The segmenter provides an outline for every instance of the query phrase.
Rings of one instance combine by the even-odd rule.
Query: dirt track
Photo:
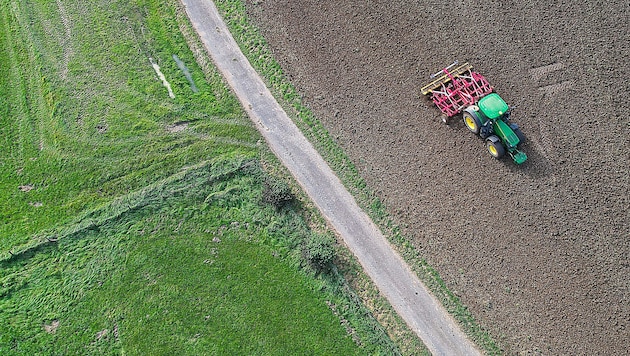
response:
[[[282,66],[309,105],[349,155],[373,189],[379,194],[408,236],[483,325],[509,353],[578,354],[625,354],[630,347],[630,268],[629,173],[630,55],[629,30],[630,6],[623,2],[573,7],[540,1],[498,3],[483,1],[450,2],[326,1],[248,0],[248,10],[261,29]],[[530,160],[520,168],[508,160],[496,161],[487,154],[482,141],[468,133],[458,118],[447,127],[440,122],[439,111],[418,97],[420,81],[455,59],[470,61],[515,109],[512,116],[530,140],[523,147]]]

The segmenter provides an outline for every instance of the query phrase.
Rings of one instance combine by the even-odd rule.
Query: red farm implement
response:
[[[434,104],[448,117],[454,116],[461,112],[463,108],[475,104],[482,97],[492,92],[493,89],[485,78],[481,74],[472,71],[472,66],[468,63],[455,67],[459,62],[454,63],[435,74],[431,75],[432,81],[421,88],[422,95],[431,94],[431,98]]]

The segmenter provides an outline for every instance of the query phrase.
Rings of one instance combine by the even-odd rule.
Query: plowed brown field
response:
[[[542,1],[396,1],[266,0],[247,2],[248,11],[268,41],[278,61],[306,101],[357,166],[417,248],[508,353],[579,354],[626,354],[630,348],[630,260],[629,197],[630,5],[626,2],[587,2],[581,6]],[[458,116],[448,126],[440,122],[440,112],[419,97],[419,86],[428,76],[456,59],[469,62],[489,79],[499,94],[515,109],[512,117],[521,127],[528,139],[523,148],[530,160],[518,167],[508,157],[497,162],[486,152],[483,141],[468,132]]]

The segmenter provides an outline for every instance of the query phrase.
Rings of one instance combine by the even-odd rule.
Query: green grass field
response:
[[[320,274],[303,258],[306,241],[332,240],[316,213],[304,211],[299,200],[280,208],[263,202],[268,186],[285,185],[290,181],[213,67],[199,64],[183,33],[193,33],[172,0],[85,1],[0,0],[0,203],[0,354],[287,354],[397,354],[397,348],[334,269]],[[167,80],[175,98],[171,97],[159,74]]]

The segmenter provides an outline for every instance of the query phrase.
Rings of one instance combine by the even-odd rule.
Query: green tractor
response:
[[[462,113],[463,119],[466,126],[470,131],[486,140],[486,146],[490,154],[496,158],[500,158],[508,153],[517,164],[521,164],[527,160],[527,155],[517,148],[520,143],[524,142],[525,138],[522,132],[516,123],[509,122],[510,111],[508,106],[502,98],[496,93],[491,93],[478,100],[476,105],[468,106]]]
[[[456,62],[431,76],[432,81],[421,88],[421,92],[425,95],[429,95],[434,104],[449,118],[461,113],[466,127],[475,134],[486,140],[486,146],[490,154],[497,159],[503,157],[506,153],[513,159],[516,164],[521,164],[527,160],[527,155],[518,149],[519,144],[524,142],[525,138],[517,124],[510,122],[510,108],[502,98],[496,93],[483,76],[471,70],[472,66],[467,63],[451,69],[459,63]]]

